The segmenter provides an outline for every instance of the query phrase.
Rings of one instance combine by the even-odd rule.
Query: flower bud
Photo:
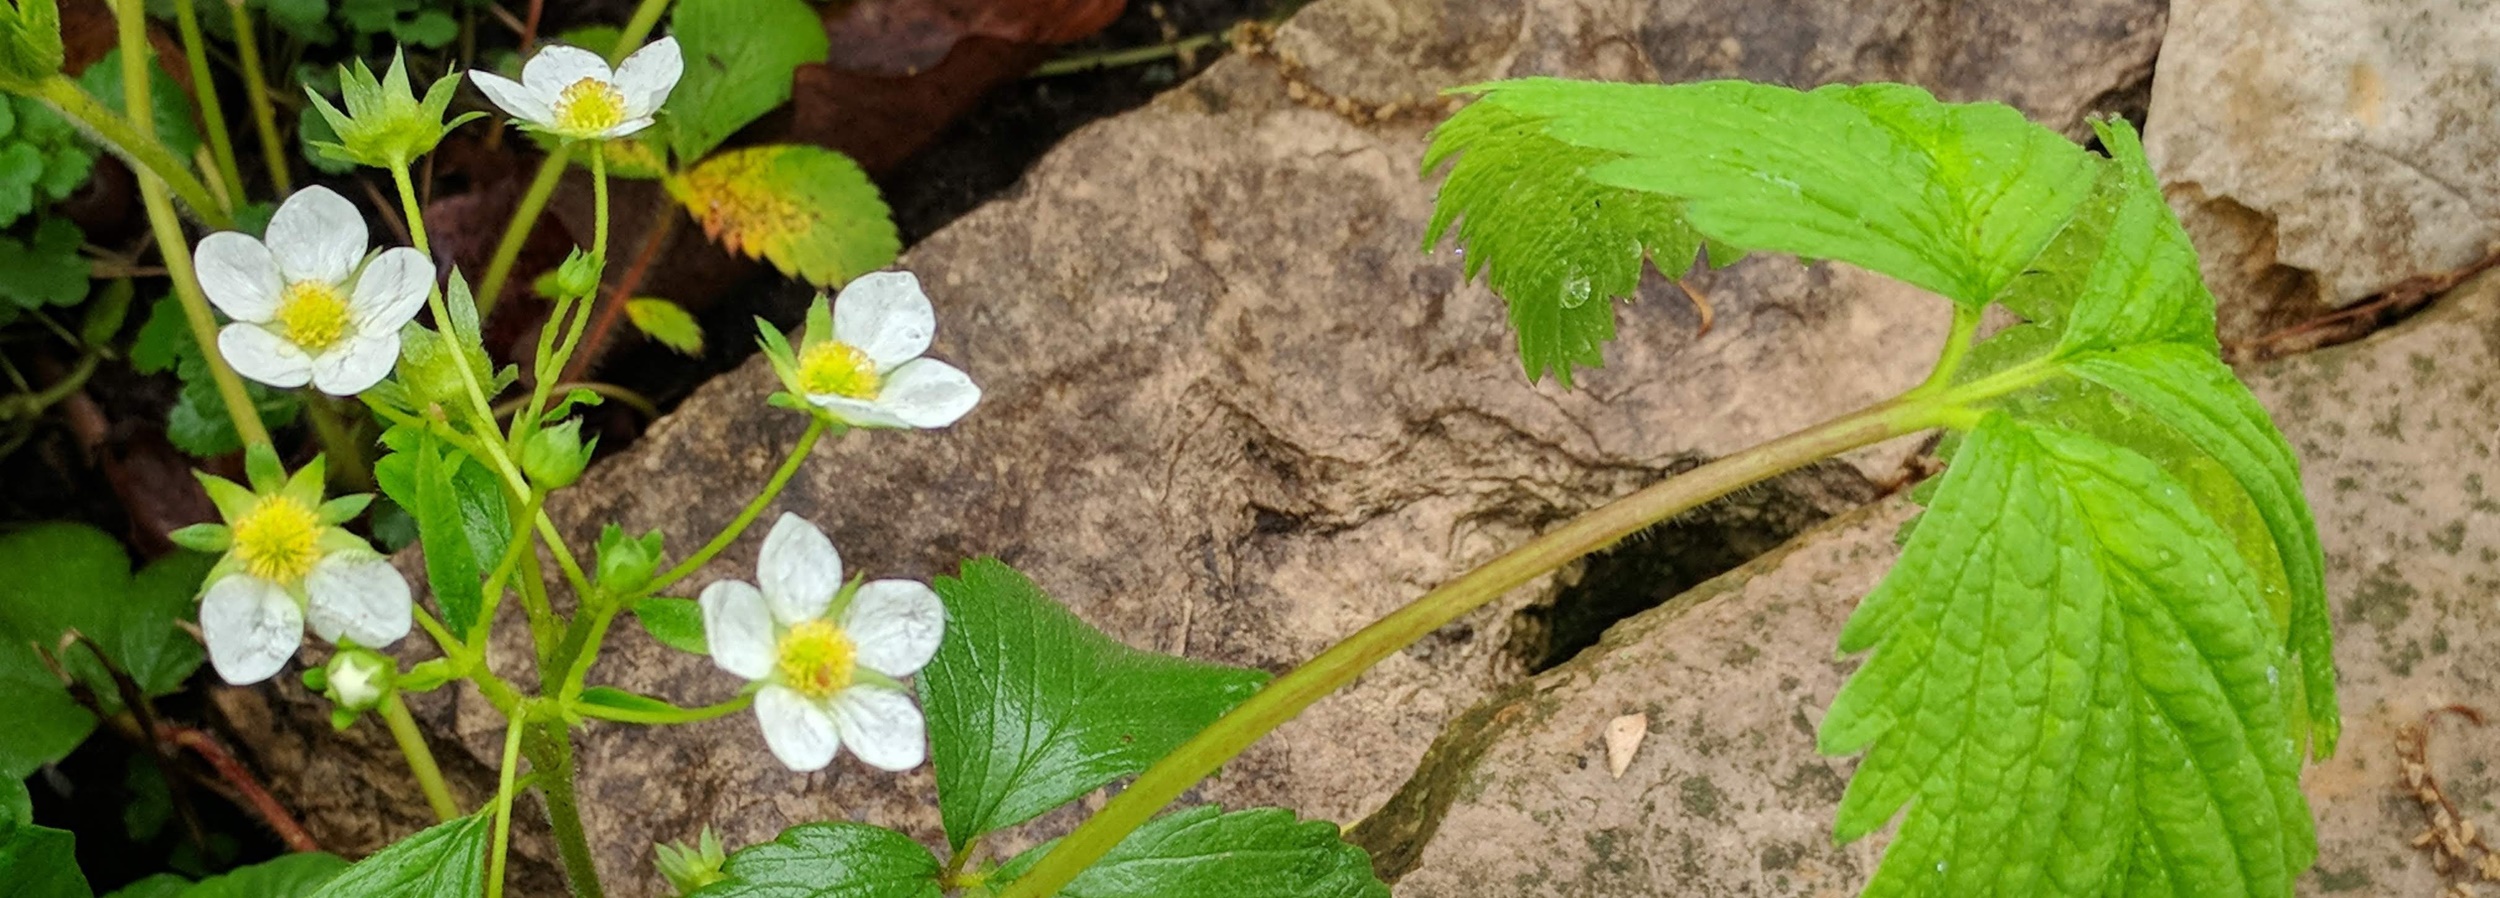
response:
[[[12,93],[33,94],[35,86],[60,73],[65,56],[59,12],[55,0],[16,0],[0,4],[0,87]]]
[[[337,653],[324,668],[323,693],[340,709],[352,712],[370,710],[382,700],[392,687],[396,672],[396,663],[371,651],[360,649],[346,649]],[[307,686],[312,684],[308,675]]]
[[[722,869],[726,861],[726,855],[716,834],[708,824],[691,844],[655,843],[656,865],[679,895],[689,895],[705,886],[726,879]]]
[[[612,594],[624,594],[639,588],[649,581],[661,559],[663,535],[656,529],[640,537],[627,537],[619,526],[611,523],[604,528],[598,543],[596,563],[599,586]]]
[[[552,283],[553,295],[561,297],[589,297],[597,291],[605,262],[602,257],[584,252],[577,247],[557,269]]]
[[[396,54],[386,74],[378,79],[362,61],[341,69],[341,93],[347,110],[343,113],[317,92],[306,89],[317,111],[339,137],[339,143],[316,142],[315,147],[331,159],[381,168],[400,168],[434,148],[448,131],[483,113],[467,113],[446,122],[443,117],[458,88],[459,74],[450,74],[432,84],[422,100],[415,96],[402,57]]]
[[[595,439],[585,446],[579,435],[580,419],[574,418],[532,433],[524,444],[521,453],[521,467],[533,484],[543,489],[554,489],[570,485],[577,480],[587,464],[596,444]]]

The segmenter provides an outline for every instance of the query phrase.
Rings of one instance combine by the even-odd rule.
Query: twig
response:
[[[2429,709],[2420,722],[2400,726],[2395,738],[2400,765],[2401,788],[2421,806],[2428,827],[2410,842],[2430,854],[2434,871],[2444,876],[2460,876],[2453,893],[2472,894],[2465,884],[2477,878],[2490,882],[2500,882],[2500,849],[2495,849],[2471,819],[2466,819],[2429,769],[2427,750],[2430,733],[2441,715],[2455,715],[2478,727],[2486,723],[2482,713],[2471,707],[2459,704]]]
[[[2250,340],[2225,346],[2225,358],[2234,363],[2260,362],[2359,340],[2419,312],[2442,294],[2468,278],[2500,264],[2500,251],[2461,268],[2408,278],[2355,305]]]
[[[319,852],[322,848],[287,809],[272,796],[253,774],[204,731],[186,726],[166,725],[160,729],[160,738],[193,752],[215,770],[223,781],[240,793],[253,812],[272,830],[292,852]]]

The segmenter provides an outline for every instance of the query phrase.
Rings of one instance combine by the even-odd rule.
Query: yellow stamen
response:
[[[875,399],[883,382],[872,361],[860,350],[847,344],[828,340],[807,348],[800,356],[798,379],[802,391],[809,395],[833,395],[862,400]]]
[[[849,687],[854,677],[855,646],[842,629],[831,621],[813,620],[791,627],[778,642],[778,670],[780,683],[812,699],[826,699]]]
[[[288,285],[283,291],[274,319],[279,335],[309,353],[318,353],[334,345],[347,336],[353,320],[347,298],[334,285],[318,281],[301,281]]]
[[[314,511],[295,499],[282,495],[262,497],[241,519],[232,523],[233,551],[250,575],[285,586],[293,586],[306,577],[320,557],[319,541],[321,525]]]
[[[597,136],[623,123],[625,119],[625,98],[615,86],[595,78],[585,77],[564,88],[552,106],[554,128],[562,133],[584,137]]]

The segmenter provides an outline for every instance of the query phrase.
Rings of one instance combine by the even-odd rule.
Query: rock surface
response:
[[[1796,543],[1613,628],[1598,649],[1509,690],[1455,722],[1390,808],[1353,831],[1398,881],[1399,898],[1452,898],[1497,893],[1584,896],[1789,896],[1853,894],[1872,871],[1880,837],[1835,848],[1829,829],[1854,760],[1818,757],[1812,734],[1854,660],[1835,661],[1830,650],[1849,611],[1898,556],[1891,537],[1912,507],[1897,498],[1837,520]],[[2409,845],[2426,818],[2400,788],[2396,730],[2451,702],[2500,710],[2500,504],[2500,469],[2500,277],[2486,276],[2454,292],[2409,324],[2370,339],[2246,372],[2304,459],[2304,481],[2324,538],[2346,727],[2339,754],[2303,778],[2321,829],[2321,862],[2302,882],[2302,894],[2431,895],[2443,889],[2428,857]],[[2450,797],[2486,830],[2500,823],[2500,741],[2450,722],[2435,732],[2429,756]],[[1620,779],[1608,774],[1603,731],[1616,717],[1645,713],[1648,736]]]
[[[1949,99],[2006,99],[2075,135],[2088,113],[2116,111],[2149,73],[2163,17],[2160,0],[1730,4],[1681,0],[1321,0],[1282,29],[1274,47],[1300,74],[1289,81],[1273,57],[1232,57],[1145,109],[1081,131],[1034,169],[1015,195],[960,220],[907,255],[940,307],[937,355],[966,369],[989,390],[980,409],[946,432],[856,434],[819,450],[775,507],[818,520],[858,572],[929,578],[971,555],[1000,555],[1091,621],[1134,645],[1280,671],[1418,594],[1561,520],[1683,468],[1896,393],[1923,375],[1948,317],[1942,302],[1854,270],[1764,258],[1694,280],[1717,304],[1717,327],[1701,339],[1685,299],[1658,277],[1620,314],[1621,340],[1576,393],[1522,380],[1497,298],[1461,281],[1456,257],[1416,251],[1433,188],[1415,175],[1431,116],[1348,114],[1295,101],[1345,96],[1360,111],[1483,78],[1540,73],[1669,81],[1732,75],[1796,84],[1891,78],[1923,83]],[[1390,797],[1451,718],[1523,675],[1549,639],[1561,583],[1526,587],[1385,663],[1252,750],[1198,796],[1234,805],[1282,804],[1312,816],[1355,820]],[[581,785],[604,872],[624,895],[653,892],[649,845],[715,823],[731,845],[763,840],[795,822],[844,817],[897,825],[935,841],[929,774],[890,778],[846,760],[816,776],[787,773],[763,750],[752,720],[741,716],[667,731],[594,726],[584,732]],[[603,522],[667,530],[681,552],[731,517],[802,427],[798,416],[763,405],[773,380],[760,360],[706,387],[553,510],[566,529],[586,536]],[[332,848],[362,852],[417,822],[376,812],[374,784],[395,777],[305,749],[328,737],[320,712],[293,691],[230,694],[236,713],[269,725],[252,746]],[[1686,574],[1712,574],[1880,491],[1919,447],[1890,444],[1797,475],[1681,524],[1659,552],[1728,556]],[[666,651],[626,625],[592,679],[693,703],[721,699],[739,684],[704,659]],[[435,694],[416,704],[472,780],[498,756],[500,720],[471,695]],[[758,531],[688,582],[751,576]],[[518,628],[506,627],[499,668],[520,668]],[[1067,825],[1048,817],[1027,838]]]
[[[2500,16],[2482,4],[2387,0],[2325,4],[2259,0],[2178,0],[2153,84],[2146,147],[2204,256],[2208,281],[2225,300],[2225,337],[2246,337],[2378,293],[2408,278],[2462,268],[2500,249],[2500,117],[2500,76],[2491,65],[2490,47],[2500,40]]]

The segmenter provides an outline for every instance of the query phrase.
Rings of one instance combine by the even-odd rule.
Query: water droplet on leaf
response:
[[[1588,302],[1593,292],[1590,278],[1575,274],[1564,282],[1561,300],[1562,307],[1569,309],[1576,309]]]

